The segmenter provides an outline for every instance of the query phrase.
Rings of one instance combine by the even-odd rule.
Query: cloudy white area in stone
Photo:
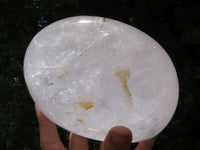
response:
[[[171,119],[175,111],[178,100],[178,81],[174,65],[165,51],[157,42],[141,31],[133,27],[115,20],[99,17],[79,16],[61,20],[49,25],[39,32],[33,39],[27,49],[24,61],[24,74],[28,89],[34,101],[46,116],[58,125],[70,131],[82,136],[102,141],[111,127],[119,125],[126,126],[132,131],[133,137],[133,143],[150,138],[158,134],[164,129]]]

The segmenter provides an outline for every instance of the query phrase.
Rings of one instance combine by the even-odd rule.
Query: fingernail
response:
[[[112,136],[112,139],[111,139],[113,143],[114,143],[118,145],[124,145],[128,143],[129,143],[130,139],[130,136],[123,135],[115,132]]]

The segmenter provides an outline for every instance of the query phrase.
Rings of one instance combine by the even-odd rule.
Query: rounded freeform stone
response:
[[[33,39],[27,49],[24,62],[24,73],[26,82],[31,95],[33,99],[38,106],[47,117],[60,126],[70,131],[82,136],[102,141],[111,127],[119,125],[128,127],[132,131],[134,143],[143,140],[148,139],[156,135],[164,129],[171,119],[175,111],[178,100],[178,81],[175,69],[169,57],[162,47],[157,42],[141,31],[133,27],[115,20],[100,17],[80,16],[64,19],[56,22],[46,27],[37,34]]]

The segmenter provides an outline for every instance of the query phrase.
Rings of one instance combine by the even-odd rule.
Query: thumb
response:
[[[111,128],[107,135],[104,142],[103,143],[101,147],[101,150],[129,150],[131,146],[132,137],[132,133],[131,132],[128,128],[121,126],[117,126],[115,127]]]

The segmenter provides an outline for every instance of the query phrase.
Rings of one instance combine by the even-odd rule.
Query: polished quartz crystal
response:
[[[150,138],[158,134],[164,129],[171,119],[175,111],[178,100],[178,81],[174,65],[165,51],[156,41],[141,31],[131,26],[115,20],[100,17],[84,16],[79,16],[61,20],[51,24],[39,32],[32,40],[26,51],[24,62],[24,73],[27,86],[32,97],[35,102],[44,114],[51,120],[65,129],[82,136],[98,140],[103,140],[111,127],[119,125],[128,127],[132,131],[133,137],[133,143]]]

